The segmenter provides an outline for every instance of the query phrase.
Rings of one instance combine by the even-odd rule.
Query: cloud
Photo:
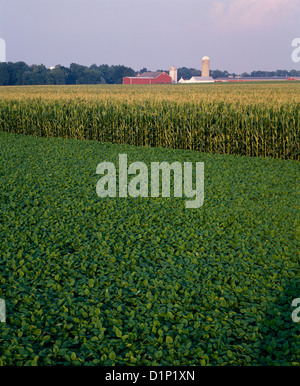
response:
[[[256,29],[278,27],[282,27],[293,20],[293,17],[299,17],[298,13],[300,8],[300,0],[229,0],[227,1],[216,1],[215,0],[209,13],[209,20],[212,25],[219,30],[226,31],[240,31],[252,29]]]

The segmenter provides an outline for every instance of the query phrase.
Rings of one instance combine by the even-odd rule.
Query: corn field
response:
[[[197,86],[156,86],[152,87],[96,86],[50,86],[14,87],[2,87],[0,91],[0,130],[14,133],[50,137],[58,137],[93,140],[104,142],[125,143],[138,146],[163,147],[178,149],[188,149],[203,152],[300,160],[299,140],[300,84],[276,84],[232,85],[221,84]]]

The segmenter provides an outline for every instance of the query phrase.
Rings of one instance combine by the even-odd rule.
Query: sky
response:
[[[12,62],[23,61],[29,64],[43,64],[48,67],[60,64],[66,66],[76,63],[88,66],[93,64],[124,65],[132,68],[137,71],[145,67],[149,70],[168,70],[171,65],[200,69],[202,56],[210,56],[212,70],[225,70],[239,74],[259,70],[270,71],[300,69],[300,62],[296,63],[292,60],[293,40],[300,37],[300,0],[66,0],[0,0],[0,37],[6,42],[6,60]]]

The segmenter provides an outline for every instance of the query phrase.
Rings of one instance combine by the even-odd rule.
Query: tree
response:
[[[13,62],[8,62],[8,69],[10,77],[9,84],[12,85],[21,85],[25,84],[25,78],[26,74],[30,72],[30,68],[25,62],[19,61],[21,62],[11,63]]]
[[[294,69],[293,69],[289,72],[289,76],[292,77],[300,77],[300,71],[298,71]]]
[[[68,72],[66,68],[60,65],[58,65],[54,68],[56,69],[51,70],[51,76],[53,80],[53,83],[57,85],[62,85],[66,84],[66,80],[68,75]]]
[[[228,76],[224,71],[216,70],[212,70],[211,72],[211,76],[215,79],[224,77]]]
[[[68,76],[69,81],[71,80],[73,81],[69,83],[71,84],[79,84],[84,83],[85,73],[84,75],[85,70],[85,66],[74,63],[71,63],[69,77]]]
[[[30,85],[41,85],[46,83],[47,75],[47,68],[43,65],[33,65],[29,67],[29,71],[26,72],[23,77],[23,84]]]
[[[10,80],[10,76],[7,63],[0,63],[0,85],[9,85]]]
[[[117,84],[122,84],[123,80],[124,77],[129,76],[134,76],[135,74],[134,70],[130,68],[128,68],[122,65],[118,65],[116,66],[112,66],[112,83]]]

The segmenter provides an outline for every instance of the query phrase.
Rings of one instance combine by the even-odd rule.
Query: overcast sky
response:
[[[191,67],[200,69],[202,56],[211,57],[211,69],[218,69],[239,73],[257,70],[300,69],[300,63],[294,63],[291,58],[293,49],[292,42],[295,38],[300,38],[300,0],[0,0],[0,37],[6,41],[6,60],[12,62],[23,61],[29,64],[44,64],[48,67],[59,64],[68,66],[72,63],[87,65],[100,64],[116,65],[120,64],[131,67],[135,70],[145,67],[151,70],[169,69],[170,65]]]

